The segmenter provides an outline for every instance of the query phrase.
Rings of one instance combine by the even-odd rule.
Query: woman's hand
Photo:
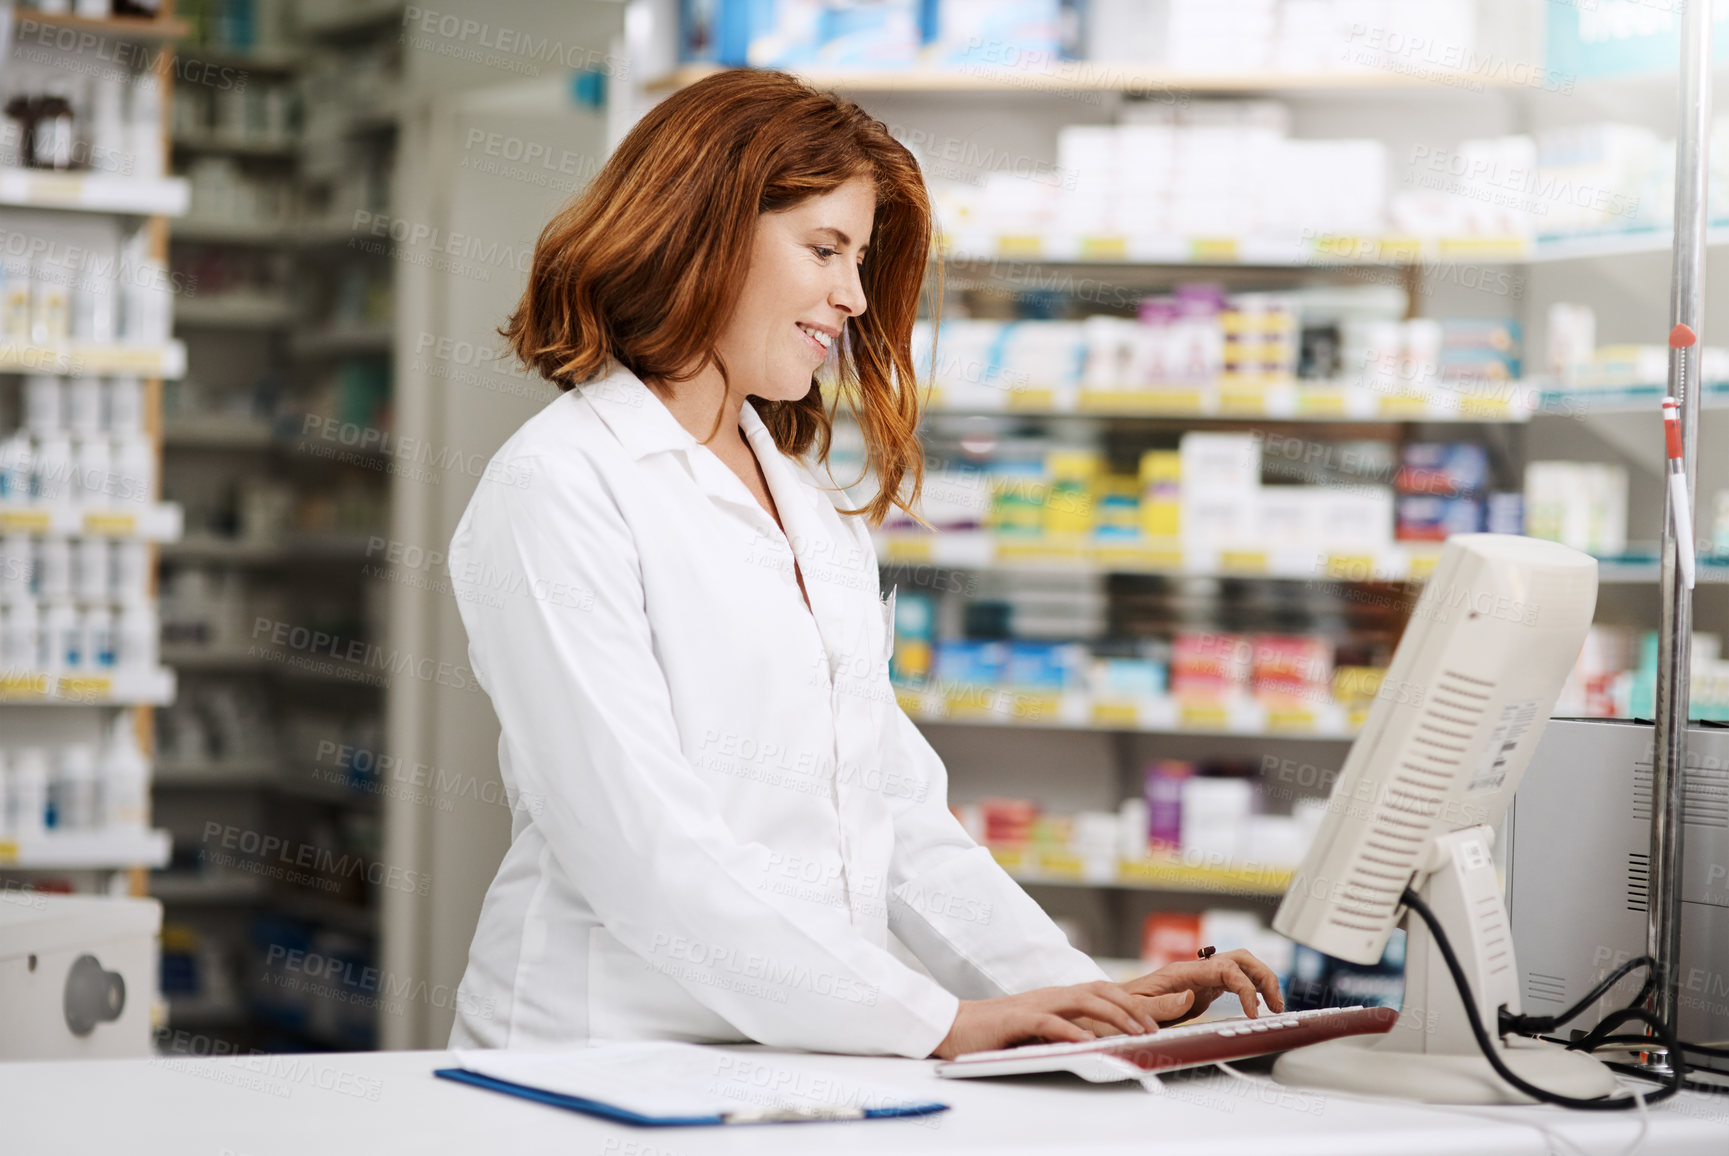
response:
[[[1172,999],[1145,999],[1130,994],[1123,985],[1103,980],[1081,985],[1042,988],[1015,995],[979,1001],[962,1001],[952,1027],[933,1055],[946,1060],[970,1052],[991,1050],[1032,1042],[1082,1042],[1110,1034],[1143,1034],[1157,1030],[1159,1014],[1177,1014],[1180,1008]],[[1186,995],[1174,998],[1186,1003]]]
[[[1169,1000],[1178,996],[1188,1001],[1176,1016],[1168,1018],[1162,1009],[1157,1013],[1162,1026],[1178,1023],[1200,1014],[1219,996],[1228,990],[1237,994],[1247,1016],[1254,1019],[1258,1014],[1256,992],[1263,995],[1269,1008],[1276,1013],[1284,1010],[1276,973],[1248,951],[1240,949],[1199,960],[1174,963],[1122,985],[1135,996]]]

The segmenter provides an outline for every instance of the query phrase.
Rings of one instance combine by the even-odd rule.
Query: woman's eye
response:
[[[815,246],[812,250],[825,260],[835,255],[839,250],[820,246]]]

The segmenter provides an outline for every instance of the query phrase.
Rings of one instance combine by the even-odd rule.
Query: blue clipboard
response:
[[[936,1102],[882,1108],[824,1107],[751,1110],[692,1117],[652,1117],[629,1111],[610,1104],[506,1081],[459,1068],[434,1069],[435,1076],[541,1103],[640,1127],[660,1127],[815,1122],[924,1116],[948,1110],[948,1105]]]

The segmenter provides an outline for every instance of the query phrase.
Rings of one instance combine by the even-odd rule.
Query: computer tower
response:
[[[1580,998],[1626,959],[1645,954],[1654,726],[1625,720],[1551,720],[1525,774],[1505,826],[1508,903],[1525,1013],[1555,1014]],[[1684,800],[1681,951],[1679,971],[1679,1038],[1686,1042],[1722,1046],[1729,1038],[1729,729],[1695,723],[1688,731]],[[1561,1032],[1574,1036],[1633,999],[1646,972],[1632,974]],[[1729,1070],[1729,1061],[1689,1058],[1694,1065]]]

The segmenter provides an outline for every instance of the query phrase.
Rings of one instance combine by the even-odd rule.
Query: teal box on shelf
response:
[[[998,685],[1003,681],[1007,657],[1007,645],[1001,642],[964,639],[948,639],[937,642],[935,649],[935,670],[940,682],[953,687],[986,687]]]
[[[681,0],[680,60],[736,66],[783,68],[814,67],[898,68],[914,64],[921,44],[918,0]]]

